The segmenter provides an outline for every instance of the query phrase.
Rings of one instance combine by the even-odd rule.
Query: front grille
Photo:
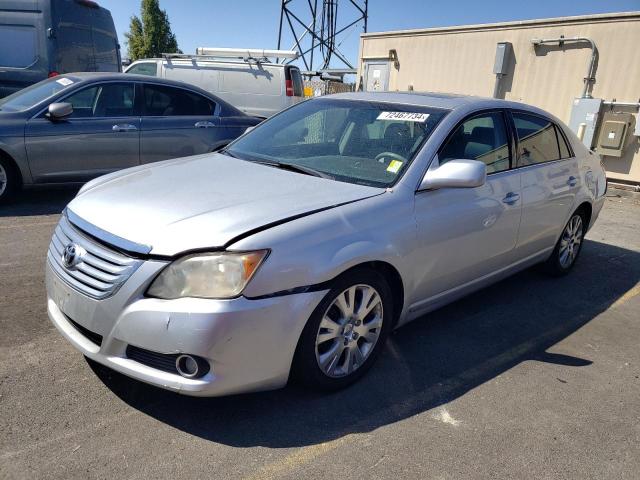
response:
[[[48,253],[48,258],[53,268],[59,276],[75,289],[92,298],[103,299],[113,295],[140,265],[142,261],[122,254],[103,245],[80,231],[71,224],[64,214],[53,234]],[[71,242],[86,251],[82,257],[80,263],[70,268],[65,267],[63,260],[64,249]]]
[[[72,320],[68,316],[67,319],[79,332],[93,343],[99,346],[101,346],[103,340],[103,336],[93,332]]]
[[[176,367],[176,360],[180,354],[163,354],[155,352],[131,345],[127,345],[126,354],[128,358],[150,367],[160,370],[175,374],[179,374]]]

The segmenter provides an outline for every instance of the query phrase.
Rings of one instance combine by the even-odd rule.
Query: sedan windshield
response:
[[[63,76],[58,76],[40,82],[18,91],[0,100],[0,111],[12,112],[23,111],[28,109],[36,105],[50,97],[70,87],[79,80],[78,78]]]
[[[324,99],[314,99],[300,104],[270,119],[232,144],[223,152],[231,156],[272,166],[347,182],[380,187],[389,187],[401,176],[440,120],[447,114],[447,110],[421,106],[352,100]]]

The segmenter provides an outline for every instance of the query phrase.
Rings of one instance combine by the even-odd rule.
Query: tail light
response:
[[[286,80],[285,79],[286,95],[287,96],[294,96],[294,94],[293,81],[290,79]]]
[[[48,78],[51,78],[59,75],[60,74],[56,71],[52,71],[48,73]]]

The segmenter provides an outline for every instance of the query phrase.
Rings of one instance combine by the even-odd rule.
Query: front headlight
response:
[[[268,249],[254,252],[217,252],[189,255],[175,261],[165,268],[153,282],[146,293],[150,296],[165,299],[174,299],[184,297],[217,298],[231,298],[239,295],[243,290],[268,253]]]

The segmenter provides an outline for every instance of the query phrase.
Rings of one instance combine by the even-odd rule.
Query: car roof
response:
[[[453,110],[460,109],[469,110],[473,110],[497,108],[506,108],[526,110],[545,115],[550,116],[548,113],[538,108],[522,103],[499,99],[484,97],[451,93],[427,92],[350,92],[330,95],[328,98],[365,101],[373,101],[398,104],[432,107]]]

